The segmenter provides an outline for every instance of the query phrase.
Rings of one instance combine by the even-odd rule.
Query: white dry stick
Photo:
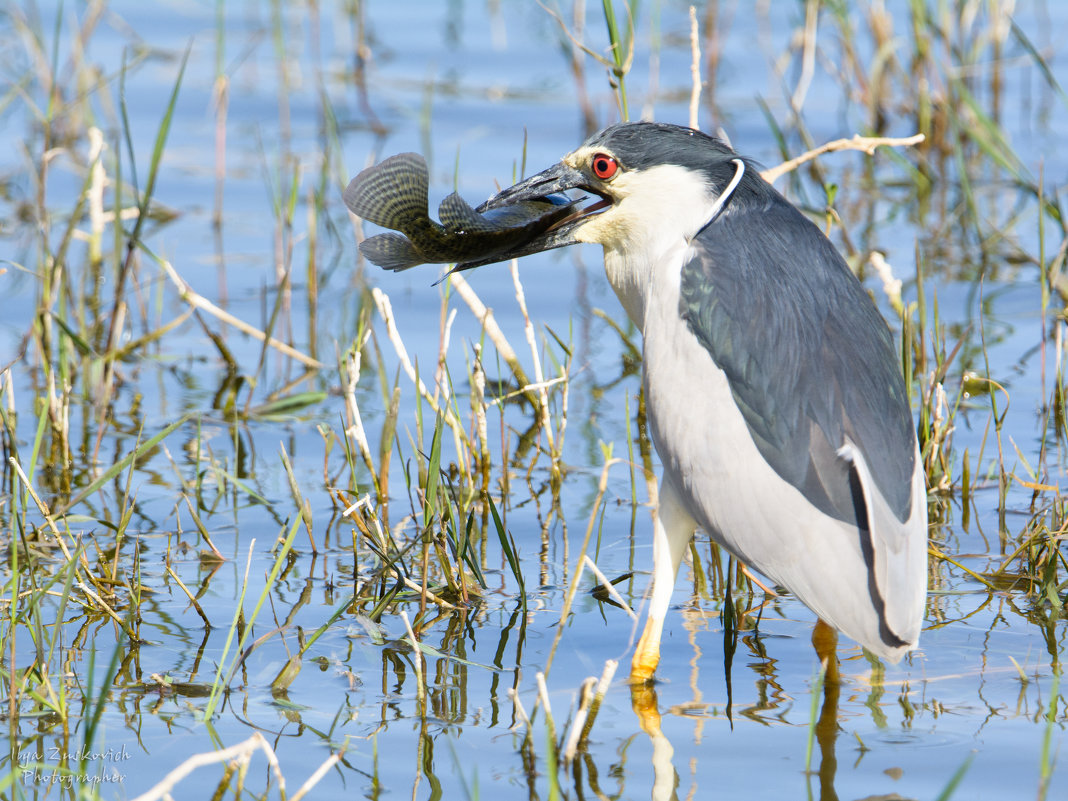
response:
[[[433,399],[427,387],[417,375],[399,332],[388,296],[375,286],[372,290],[373,299],[386,325],[388,336],[396,351],[402,367],[421,395],[431,402],[433,410],[438,412],[438,405]]]
[[[600,679],[592,696],[584,725],[580,729],[580,734],[576,744],[576,748],[586,741],[593,726],[600,707],[618,667],[618,661],[609,659],[606,663]]]
[[[595,695],[595,703],[599,704],[607,692],[618,666],[618,660],[607,659],[601,678],[598,683]]]
[[[0,370],[0,377],[5,379],[3,388],[6,407],[11,414],[14,414],[15,406],[14,387],[13,389],[14,380],[13,373],[9,365],[6,369]]]
[[[818,0],[806,0],[806,14],[803,38],[802,67],[801,74],[791,100],[791,105],[795,113],[799,115],[814,75],[819,5]]]
[[[530,383],[522,369],[515,351],[510,345],[495,319],[491,310],[486,307],[470,285],[459,273],[452,273],[449,278],[453,287],[469,307],[502,357],[512,370],[521,386],[525,386]]]
[[[345,354],[344,385],[344,397],[346,408],[349,414],[350,424],[344,433],[355,441],[369,470],[374,471],[373,459],[359,409],[355,393],[359,378],[362,360],[362,349],[370,333],[368,328],[360,342],[354,343],[351,349]]]
[[[88,156],[90,164],[90,179],[88,191],[88,197],[90,228],[89,249],[90,261],[97,264],[102,258],[101,242],[105,224],[104,220],[103,201],[105,182],[105,173],[101,156],[106,147],[102,133],[99,128],[92,126],[87,130],[90,144]]]
[[[416,674],[417,686],[417,699],[422,703],[425,699],[425,693],[423,684],[422,657],[422,652],[410,622],[406,610],[401,610],[400,615],[405,625],[413,650],[413,663]]]
[[[474,400],[480,463],[479,469],[488,475],[489,458],[488,425],[487,421],[485,395],[486,380],[481,358],[481,345],[475,342],[474,347],[475,360],[473,370]]]
[[[457,309],[452,308],[446,320],[439,346],[438,362],[435,377],[435,383],[444,398],[449,398],[449,389],[445,370],[446,358],[451,336],[451,329],[457,314]]]
[[[901,298],[902,281],[894,277],[891,266],[886,260],[884,254],[878,251],[872,251],[869,260],[883,284],[883,289],[895,311],[900,315],[903,311],[902,296]]]
[[[547,722],[551,728],[554,728],[553,719],[544,673],[540,671],[536,673],[536,681],[538,692],[538,697],[543,707]]]
[[[499,406],[513,399],[526,394],[532,391],[550,388],[558,384],[567,382],[566,376],[559,376],[539,383],[535,383],[527,384],[521,388],[513,391],[501,396],[494,397],[487,405]],[[565,399],[566,397],[566,387],[564,391]]]
[[[689,126],[695,130],[699,129],[699,108],[702,85],[700,66],[700,50],[698,21],[695,6],[691,5],[689,9],[691,50],[691,73],[692,83],[689,110]]]
[[[157,257],[157,261],[175,286],[181,298],[192,306],[208,313],[225,323],[262,342],[266,342],[272,348],[310,367],[318,369],[324,366],[321,362],[306,355],[286,344],[267,335],[244,321],[227,312],[194,291],[177,272],[168,260]]]
[[[444,402],[439,403],[416,373],[399,332],[388,296],[375,286],[372,290],[373,299],[386,325],[387,333],[405,372],[435,413],[440,413],[453,432],[458,453],[463,453],[463,446],[469,446],[466,433],[449,406],[447,389],[444,393]]]
[[[4,379],[3,386],[3,392],[8,413],[13,416],[15,411],[15,402],[13,386],[14,382],[12,370],[6,369],[0,372],[0,379]]]
[[[251,737],[233,746],[216,751],[191,756],[170,772],[158,783],[142,795],[138,796],[134,801],[155,801],[171,797],[171,792],[177,783],[200,767],[225,762],[234,761],[246,767],[252,755],[258,750],[263,751],[276,778],[281,796],[285,797],[285,782],[275,753],[261,733],[255,732]]]
[[[525,296],[519,276],[517,259],[511,259],[510,266],[517,301],[524,320],[524,331],[532,356],[536,383],[541,385],[544,380],[539,356],[534,328],[529,316],[525,301]],[[556,459],[556,450],[549,412],[548,394],[543,386],[537,391],[541,402],[541,424],[546,434],[549,453],[553,458],[554,464]]]
[[[562,754],[562,759],[565,764],[570,764],[574,759],[586,722],[591,703],[594,697],[593,688],[598,682],[594,677],[589,677],[583,681],[579,692],[580,696],[579,705],[571,724]]]
[[[528,728],[528,733],[531,726],[531,721],[522,703],[519,695],[514,688],[509,688],[507,693],[508,697],[512,700],[519,720]]]
[[[331,754],[319,767],[304,783],[292,797],[290,801],[299,801],[307,795],[321,780],[341,759],[341,752],[337,753]]]
[[[772,183],[784,174],[815,158],[824,153],[846,150],[860,150],[870,155],[874,154],[876,148],[880,146],[911,146],[923,142],[926,137],[922,134],[918,134],[903,138],[881,137],[863,137],[855,134],[852,138],[844,138],[832,141],[806,152],[775,167],[762,171],[761,175],[766,182]]]
[[[598,580],[608,593],[610,597],[623,608],[632,619],[637,620],[638,616],[636,614],[604,574],[599,569],[592,559],[587,554],[583,554],[584,564],[594,573]]]

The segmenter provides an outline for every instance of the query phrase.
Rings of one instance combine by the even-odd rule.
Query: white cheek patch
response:
[[[686,240],[694,236],[717,212],[712,187],[701,174],[677,165],[666,164],[639,171],[624,171],[605,186],[615,201],[613,207],[593,217],[576,231],[576,238],[582,242],[598,243],[608,247],[644,250],[650,247],[659,249],[658,243]]]

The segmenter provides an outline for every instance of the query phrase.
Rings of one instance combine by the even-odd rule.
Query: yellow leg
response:
[[[639,684],[650,682],[654,674],[660,658],[659,648],[662,631],[663,619],[658,619],[650,614],[632,660],[632,666],[629,680],[631,684]]]
[[[645,683],[652,679],[660,658],[660,644],[664,621],[667,614],[677,572],[696,525],[674,487],[665,477],[661,482],[658,507],[654,520],[653,576],[652,591],[646,624],[633,658],[630,679],[631,684]]]
[[[837,630],[819,618],[812,632],[812,643],[821,662],[825,667],[825,675],[824,680],[825,684],[837,685],[840,680],[836,649],[837,645]]]

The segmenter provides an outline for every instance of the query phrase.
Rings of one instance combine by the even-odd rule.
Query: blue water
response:
[[[573,349],[561,506],[551,509],[544,458],[526,486],[524,466],[513,468],[508,524],[525,565],[529,610],[518,614],[517,588],[495,542],[487,545],[489,594],[464,617],[436,621],[423,641],[453,658],[427,655],[428,712],[420,715],[412,662],[400,617],[383,618],[385,643],[375,641],[353,615],[345,615],[314,644],[287,695],[273,698],[269,686],[290,653],[342,603],[366,565],[353,564],[351,525],[337,519],[323,484],[323,441],[316,424],[341,428],[335,357],[356,335],[361,294],[371,285],[388,294],[408,351],[427,377],[437,358],[443,294],[433,265],[394,275],[360,262],[340,191],[355,172],[393,152],[424,152],[432,172],[431,206],[454,188],[474,202],[510,183],[526,148],[526,173],[548,166],[585,138],[577,91],[555,22],[535,3],[366,3],[366,106],[352,79],[356,22],[342,6],[226,5],[222,62],[229,80],[223,225],[213,236],[216,30],[213,5],[113,3],[92,35],[86,56],[107,78],[89,105],[111,148],[120,146],[116,108],[120,65],[148,47],[124,81],[140,182],[184,50],[191,50],[154,197],[180,215],[145,238],[195,290],[260,328],[273,308],[277,263],[275,201],[299,180],[295,219],[280,241],[291,250],[294,299],[277,329],[329,366],[299,386],[332,393],[296,419],[240,425],[243,456],[234,455],[234,430],[210,407],[226,372],[210,339],[191,321],[151,350],[152,357],[125,364],[114,415],[128,430],[154,431],[186,412],[203,413],[203,440],[268,503],[223,493],[210,533],[227,560],[217,571],[177,545],[197,540],[170,461],[160,453],[134,478],[145,582],[158,591],[143,603],[147,642],[119,675],[104,714],[98,747],[124,748],[130,758],[96,763],[122,779],[101,789],[104,798],[137,796],[188,756],[262,732],[279,756],[289,792],[344,743],[347,753],[313,795],[528,798],[549,796],[543,717],[534,721],[535,778],[522,761],[524,732],[507,688],[531,711],[593,504],[605,443],[624,456],[639,382],[623,374],[620,338],[595,310],[627,326],[592,247],[527,257],[518,269],[547,372],[553,331]],[[580,594],[546,679],[557,728],[563,731],[583,678],[600,675],[608,658],[621,661],[581,762],[581,791],[564,775],[565,796],[644,798],[678,782],[674,797],[934,798],[970,758],[957,798],[1026,798],[1036,795],[1047,715],[1053,706],[1052,748],[1063,745],[1063,698],[1050,696],[1053,669],[1064,649],[1065,621],[1037,625],[1041,605],[1017,592],[990,593],[959,570],[943,564],[936,573],[921,650],[880,677],[856,646],[842,642],[843,684],[834,754],[816,744],[806,773],[816,659],[809,643],[813,616],[789,597],[764,612],[757,636],[743,631],[727,684],[718,604],[694,594],[692,567],[682,569],[666,631],[657,697],[661,729],[634,714],[625,680],[634,623],[621,611]],[[985,327],[992,376],[1011,397],[1002,433],[1006,464],[1037,466],[1042,406],[1056,373],[1051,320],[1043,388],[1037,267],[1008,257],[1039,252],[1037,210],[1001,178],[977,186],[977,205],[991,229],[1008,227],[1012,245],[993,249],[985,265],[958,214],[962,195],[952,162],[934,178],[930,209],[917,208],[906,190],[870,188],[862,156],[847,152],[822,159],[849,235],[860,249],[882,249],[915,301],[916,254],[922,257],[929,316],[936,300],[950,350],[968,325]],[[781,160],[759,101],[783,127],[792,153],[803,151],[786,100],[799,78],[797,58],[775,69],[804,15],[798,4],[773,4],[767,15],[730,3],[719,11],[722,34],[715,109],[701,108],[702,127],[723,127],[736,148],[770,166]],[[267,634],[309,593],[285,630],[249,655],[218,718],[202,722],[203,699],[141,690],[153,672],[210,684],[233,612],[251,541],[256,538],[249,597],[256,598],[272,562],[268,550],[296,511],[278,453],[284,445],[313,512],[320,555],[299,534],[300,555],[271,591],[275,609],[262,612],[255,633]],[[686,123],[690,56],[685,4],[642,4],[629,89],[632,115]],[[1006,45],[1003,124],[1026,169],[1051,188],[1066,185],[1068,161],[1058,143],[1068,110],[1018,43]],[[619,589],[639,607],[651,559],[648,507],[631,507],[630,472],[613,467],[594,556],[605,574],[637,573]],[[5,112],[3,257],[35,269],[32,227],[16,222],[15,208],[35,195],[27,164],[38,160],[40,136],[24,103],[13,102]],[[866,112],[830,74],[845,62],[828,12],[823,12],[816,69],[803,111],[807,131],[816,144],[864,129]],[[978,490],[965,528],[958,499],[936,538],[974,571],[1000,565],[996,487]],[[0,368],[15,358],[34,309],[36,282],[10,262],[0,280]],[[467,274],[532,373],[507,264]],[[1068,31],[1062,6],[1025,3],[1015,19],[1066,84],[1056,48]],[[57,239],[83,182],[79,158],[60,150],[48,170],[47,203]],[[145,257],[134,293],[156,326],[186,310],[158,269]],[[988,399],[958,417],[953,450],[995,459]],[[464,377],[481,326],[454,294],[449,370]],[[319,292],[315,332],[308,334],[309,199],[325,165],[324,216],[314,221]],[[376,357],[370,352],[357,398],[375,450],[385,413]],[[599,125],[619,118],[603,67],[586,58],[585,87]],[[68,643],[83,659],[96,643],[98,662],[110,658],[115,632],[103,620],[84,630],[71,623]],[[295,364],[270,353],[254,403],[300,375]],[[169,553],[172,567],[201,597],[215,628],[208,633],[161,563]],[[1009,492],[1008,534],[1015,536],[1026,523],[1031,491],[1017,485]],[[219,778],[219,768],[204,768],[183,781],[174,797],[205,797]],[[0,36],[16,77],[28,68],[25,39],[16,25]],[[260,344],[230,329],[225,343],[248,370],[260,360]],[[401,441],[416,440],[415,394],[402,376]],[[823,190],[806,174],[800,186],[778,182],[801,205],[823,208]],[[394,455],[392,523],[409,511],[400,458]],[[202,468],[178,437],[168,447],[186,481]],[[399,364],[376,313],[375,336],[389,383]],[[84,7],[63,7],[59,52],[66,54]],[[589,4],[587,42],[598,51],[606,44],[598,4]],[[881,184],[909,181],[899,163],[881,155],[875,173]],[[1040,480],[1063,483],[1063,456],[1053,448]],[[905,11],[894,8],[900,60],[909,54]],[[130,439],[108,435],[103,464],[132,447]],[[16,402],[29,396],[29,369],[13,368]],[[48,48],[58,8],[38,9]],[[891,118],[888,135],[912,134],[907,112]],[[650,91],[654,13],[659,44],[655,94]],[[522,431],[530,414],[509,408],[505,426]],[[1068,779],[1056,771],[1047,797],[1068,795]],[[986,373],[974,348],[961,353],[961,365]],[[32,441],[35,420],[20,416],[21,447]],[[257,756],[249,783],[274,781]],[[891,318],[880,284],[868,270],[867,285]],[[1046,220],[1047,260],[1062,240]],[[44,782],[22,781],[26,797],[43,797]],[[696,550],[707,571],[710,547],[702,538]],[[105,505],[89,503],[81,512],[98,517]],[[75,431],[92,425],[78,408]],[[960,366],[946,380],[952,398]],[[206,471],[207,498],[218,490]]]

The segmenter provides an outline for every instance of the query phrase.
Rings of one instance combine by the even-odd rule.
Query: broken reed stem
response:
[[[618,666],[618,661],[609,659],[606,663],[600,679],[595,690],[585,727],[583,729],[580,744],[586,741],[594,723],[601,704],[611,684]]]
[[[185,593],[196,612],[202,618],[208,629],[214,628],[206,614],[196,598],[173,569],[172,567],[167,566],[166,571],[169,576],[177,583],[181,590]]]
[[[417,687],[417,700],[421,703],[425,703],[425,693],[423,680],[422,659],[422,652],[407,614],[406,610],[401,610],[400,615],[405,625],[413,650],[413,662],[416,675]]]
[[[802,49],[802,66],[797,85],[793,94],[790,99],[791,107],[796,115],[800,115],[800,111],[804,103],[815,72],[816,47],[819,13],[819,0],[806,0],[805,9],[806,13]]]
[[[611,598],[619,604],[633,620],[637,620],[638,616],[616,589],[609,579],[600,570],[591,558],[587,554],[583,554],[583,564],[592,571],[600,583],[606,590]]]
[[[593,694],[592,689],[598,681],[593,677],[589,677],[583,681],[579,691],[579,705],[571,724],[561,756],[564,765],[569,765],[573,760],[577,752],[580,738],[585,725]]]
[[[474,347],[475,359],[473,367],[472,383],[474,391],[473,401],[476,418],[476,423],[479,451],[479,469],[482,479],[482,492],[489,491],[491,462],[488,438],[488,425],[486,413],[487,407],[485,399],[486,378],[481,359],[481,345],[475,342]]]
[[[591,731],[601,704],[618,666],[617,660],[607,660],[601,678],[597,679],[590,677],[584,681],[580,690],[580,703],[570,730],[562,756],[565,764],[569,764],[574,758],[579,748],[584,746]]]
[[[510,264],[510,269],[514,284],[516,297],[524,322],[524,331],[532,356],[536,381],[539,386],[538,392],[540,403],[540,413],[539,417],[542,427],[546,434],[548,448],[555,470],[557,463],[557,451],[549,413],[549,406],[547,390],[542,386],[544,378],[538,353],[534,328],[529,316],[525,300],[525,296],[519,276],[517,259],[511,259]]]
[[[292,797],[290,801],[299,801],[304,798],[335,765],[340,761],[345,749],[343,744],[341,750],[335,754],[331,754],[309,777]]]
[[[452,308],[449,313],[442,329],[439,345],[438,361],[435,373],[435,385],[445,398],[450,398],[446,367],[446,358],[451,338],[451,330],[457,314],[457,308]]]
[[[855,150],[862,151],[869,155],[873,155],[876,148],[882,146],[901,147],[917,145],[925,140],[924,134],[917,134],[912,136],[903,138],[883,137],[864,137],[856,134],[851,138],[844,138],[832,141],[806,152],[775,167],[762,171],[761,175],[766,182],[772,183],[783,175],[794,170],[803,164],[825,153],[831,152]]]
[[[160,782],[138,797],[133,801],[155,801],[171,797],[171,792],[177,783],[200,767],[221,763],[235,762],[243,769],[247,768],[248,763],[255,751],[262,751],[265,755],[278,783],[279,793],[285,798],[285,783],[276,754],[262,734],[255,732],[251,737],[233,746],[209,753],[196,754],[188,758],[164,777]]]
[[[99,264],[102,260],[102,244],[105,222],[103,201],[106,178],[102,158],[103,152],[107,147],[101,130],[95,126],[90,126],[87,132],[89,141],[88,159],[90,166],[90,178],[87,195],[90,229],[88,249],[90,264]]]
[[[349,416],[348,425],[345,430],[345,435],[355,442],[376,487],[378,492],[378,478],[356,397],[356,390],[360,375],[362,359],[362,349],[370,334],[370,328],[364,332],[359,342],[354,341],[351,347],[345,354],[341,371],[343,380],[343,394],[346,410]]]
[[[468,306],[483,327],[488,337],[514,374],[522,390],[535,406],[539,401],[538,397],[527,389],[532,383],[526,375],[514,350],[509,343],[496,321],[491,310],[485,306],[467,281],[458,273],[453,273],[448,277],[453,287]]]
[[[440,385],[445,402],[439,403],[436,394],[432,394],[415,370],[398,329],[389,298],[376,286],[372,291],[373,300],[387,328],[387,334],[396,352],[402,367],[420,394],[427,402],[435,414],[440,414],[457,439],[457,453],[462,452],[461,443],[470,452],[471,444],[464,428],[453,412],[449,402],[449,394],[442,381]]]
[[[320,369],[325,366],[320,362],[306,355],[283,342],[268,336],[263,332],[222,309],[193,290],[166,259],[152,256],[164,270],[177,290],[180,298],[191,305],[210,314],[225,323],[231,325],[246,334],[311,368]]]
[[[538,699],[542,706],[549,734],[549,738],[554,744],[556,741],[555,721],[553,717],[544,673],[539,670],[535,676],[538,693]]]
[[[575,571],[565,597],[554,639],[547,656],[544,671],[548,672],[550,668],[558,645],[565,629],[565,624],[577,591],[579,580],[581,576],[582,557],[586,556],[590,540],[601,512],[601,503],[607,488],[608,473],[612,465],[626,461],[618,458],[610,458],[605,463],[599,481],[597,494],[591,506],[591,512],[588,525],[580,551],[579,567]]]

